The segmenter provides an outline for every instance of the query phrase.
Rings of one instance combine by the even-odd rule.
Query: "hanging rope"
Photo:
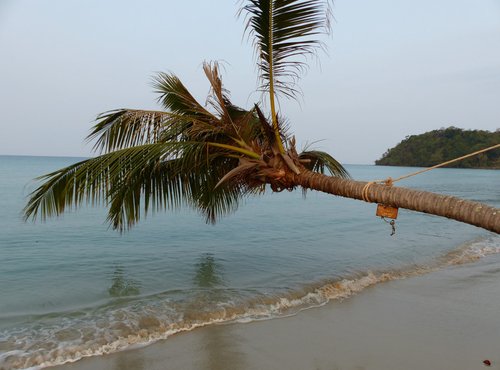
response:
[[[393,179],[390,177],[384,180],[376,180],[370,181],[366,183],[362,190],[362,199],[366,202],[371,202],[368,195],[369,189],[372,184],[384,184],[388,186],[392,186],[392,184],[398,181],[412,177],[431,170],[468,158],[500,147],[500,144],[497,144],[490,147],[459,157],[436,165],[425,169],[421,170]]]

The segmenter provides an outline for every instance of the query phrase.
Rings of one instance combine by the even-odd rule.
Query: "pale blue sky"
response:
[[[252,49],[242,37],[243,22],[235,17],[238,7],[237,1],[196,1],[176,2],[153,0],[136,1],[94,0],[0,0],[0,154],[89,156],[91,147],[83,141],[98,113],[115,108],[158,108],[150,83],[152,75],[157,71],[171,71],[177,74],[202,102],[208,88],[201,69],[203,60],[225,60],[224,81],[236,104],[249,108],[260,96],[252,93],[256,86],[256,69]],[[320,55],[320,62],[312,61],[311,68],[300,84],[304,94],[299,106],[295,101],[282,101],[282,113],[288,117],[299,144],[321,140],[315,146],[328,151],[344,163],[372,163],[389,147],[393,146],[406,136],[452,125],[463,128],[495,130],[500,127],[500,0],[336,0],[334,8],[335,23],[332,37],[326,39],[329,55]]]

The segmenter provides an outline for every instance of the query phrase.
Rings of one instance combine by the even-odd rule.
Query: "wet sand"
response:
[[[425,275],[376,285],[351,298],[304,311],[292,317],[241,324],[215,325],[176,335],[168,339],[149,346],[110,355],[84,359],[75,363],[56,367],[55,370],[191,370],[255,370],[259,369],[316,370],[346,370],[377,369],[383,370],[442,369],[470,370],[479,369],[500,369],[500,255],[493,255],[475,263],[451,267]],[[487,368],[483,363],[487,358],[493,364]]]

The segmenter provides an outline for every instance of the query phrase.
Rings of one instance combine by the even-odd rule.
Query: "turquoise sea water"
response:
[[[104,208],[84,208],[44,223],[23,223],[21,214],[27,195],[36,185],[32,178],[77,161],[69,158],[0,156],[0,369],[18,369],[53,365],[149,343],[177,332],[216,322],[256,320],[291,314],[303,309],[323,304],[331,299],[346,297],[378,282],[423,273],[452,264],[468,262],[487,254],[500,252],[500,237],[481,229],[446,219],[400,210],[396,235],[390,236],[390,226],[375,216],[375,205],[313,192],[303,199],[301,192],[268,193],[260,197],[248,199],[235,214],[222,219],[217,225],[207,225],[195,211],[187,210],[151,215],[129,232],[122,235],[108,228]],[[449,169],[439,169],[407,180],[400,185],[460,196],[500,207],[500,171]],[[354,179],[367,180],[399,176],[416,170],[411,168],[363,166],[347,166]]]

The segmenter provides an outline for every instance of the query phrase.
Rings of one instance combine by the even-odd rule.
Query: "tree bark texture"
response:
[[[371,184],[365,191],[369,202],[383,204],[444,217],[473,225],[500,234],[500,209],[477,202],[466,200],[452,196],[400,187],[377,184]],[[363,190],[367,182],[344,179],[328,176],[302,169],[300,174],[287,173],[288,181],[292,182],[305,188],[354,199],[363,200]]]

